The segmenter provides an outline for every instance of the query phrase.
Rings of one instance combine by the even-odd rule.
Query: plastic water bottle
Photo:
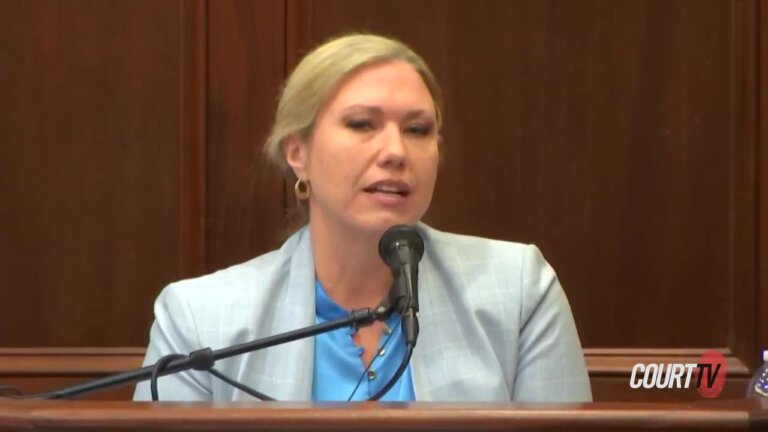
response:
[[[763,365],[756,371],[747,390],[747,398],[755,398],[759,399],[764,398],[768,399],[768,350],[763,350],[762,355]]]

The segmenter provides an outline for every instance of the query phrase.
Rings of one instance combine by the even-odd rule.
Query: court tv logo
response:
[[[703,398],[714,398],[720,395],[724,387],[726,374],[726,364],[724,356],[719,352],[714,350],[710,350],[703,353],[697,363],[636,363],[632,369],[629,384],[631,389],[689,389],[692,385]]]

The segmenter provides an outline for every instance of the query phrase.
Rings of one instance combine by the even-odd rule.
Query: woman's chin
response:
[[[377,217],[371,218],[361,221],[359,225],[362,230],[370,233],[374,233],[380,235],[392,226],[403,224],[410,225],[417,223],[420,218],[394,215],[378,215]]]

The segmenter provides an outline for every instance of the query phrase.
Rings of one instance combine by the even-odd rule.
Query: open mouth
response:
[[[381,194],[405,197],[410,194],[410,188],[406,182],[385,180],[383,181],[376,182],[365,188],[364,191],[368,193],[377,193]]]

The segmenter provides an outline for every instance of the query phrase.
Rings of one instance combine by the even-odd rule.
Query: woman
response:
[[[309,222],[286,241],[281,249],[207,276],[169,285],[158,298],[145,366],[170,353],[187,353],[203,347],[220,348],[342,317],[353,309],[375,307],[386,297],[392,284],[391,272],[378,255],[377,243],[385,229],[397,224],[415,224],[425,241],[425,253],[420,265],[419,293],[421,333],[409,367],[383,400],[461,401],[590,401],[591,393],[582,351],[567,299],[553,271],[535,246],[443,233],[418,223],[430,204],[438,170],[442,100],[434,76],[419,56],[397,41],[373,35],[350,35],[327,42],[307,55],[286,81],[266,151],[295,183],[296,197]],[[405,349],[396,313],[386,322],[355,330],[344,330],[217,362],[217,370],[278,400],[365,400],[383,386],[397,367]],[[252,397],[203,372],[185,372],[159,379],[161,400],[238,400]],[[149,400],[149,384],[137,385],[135,400]]]

